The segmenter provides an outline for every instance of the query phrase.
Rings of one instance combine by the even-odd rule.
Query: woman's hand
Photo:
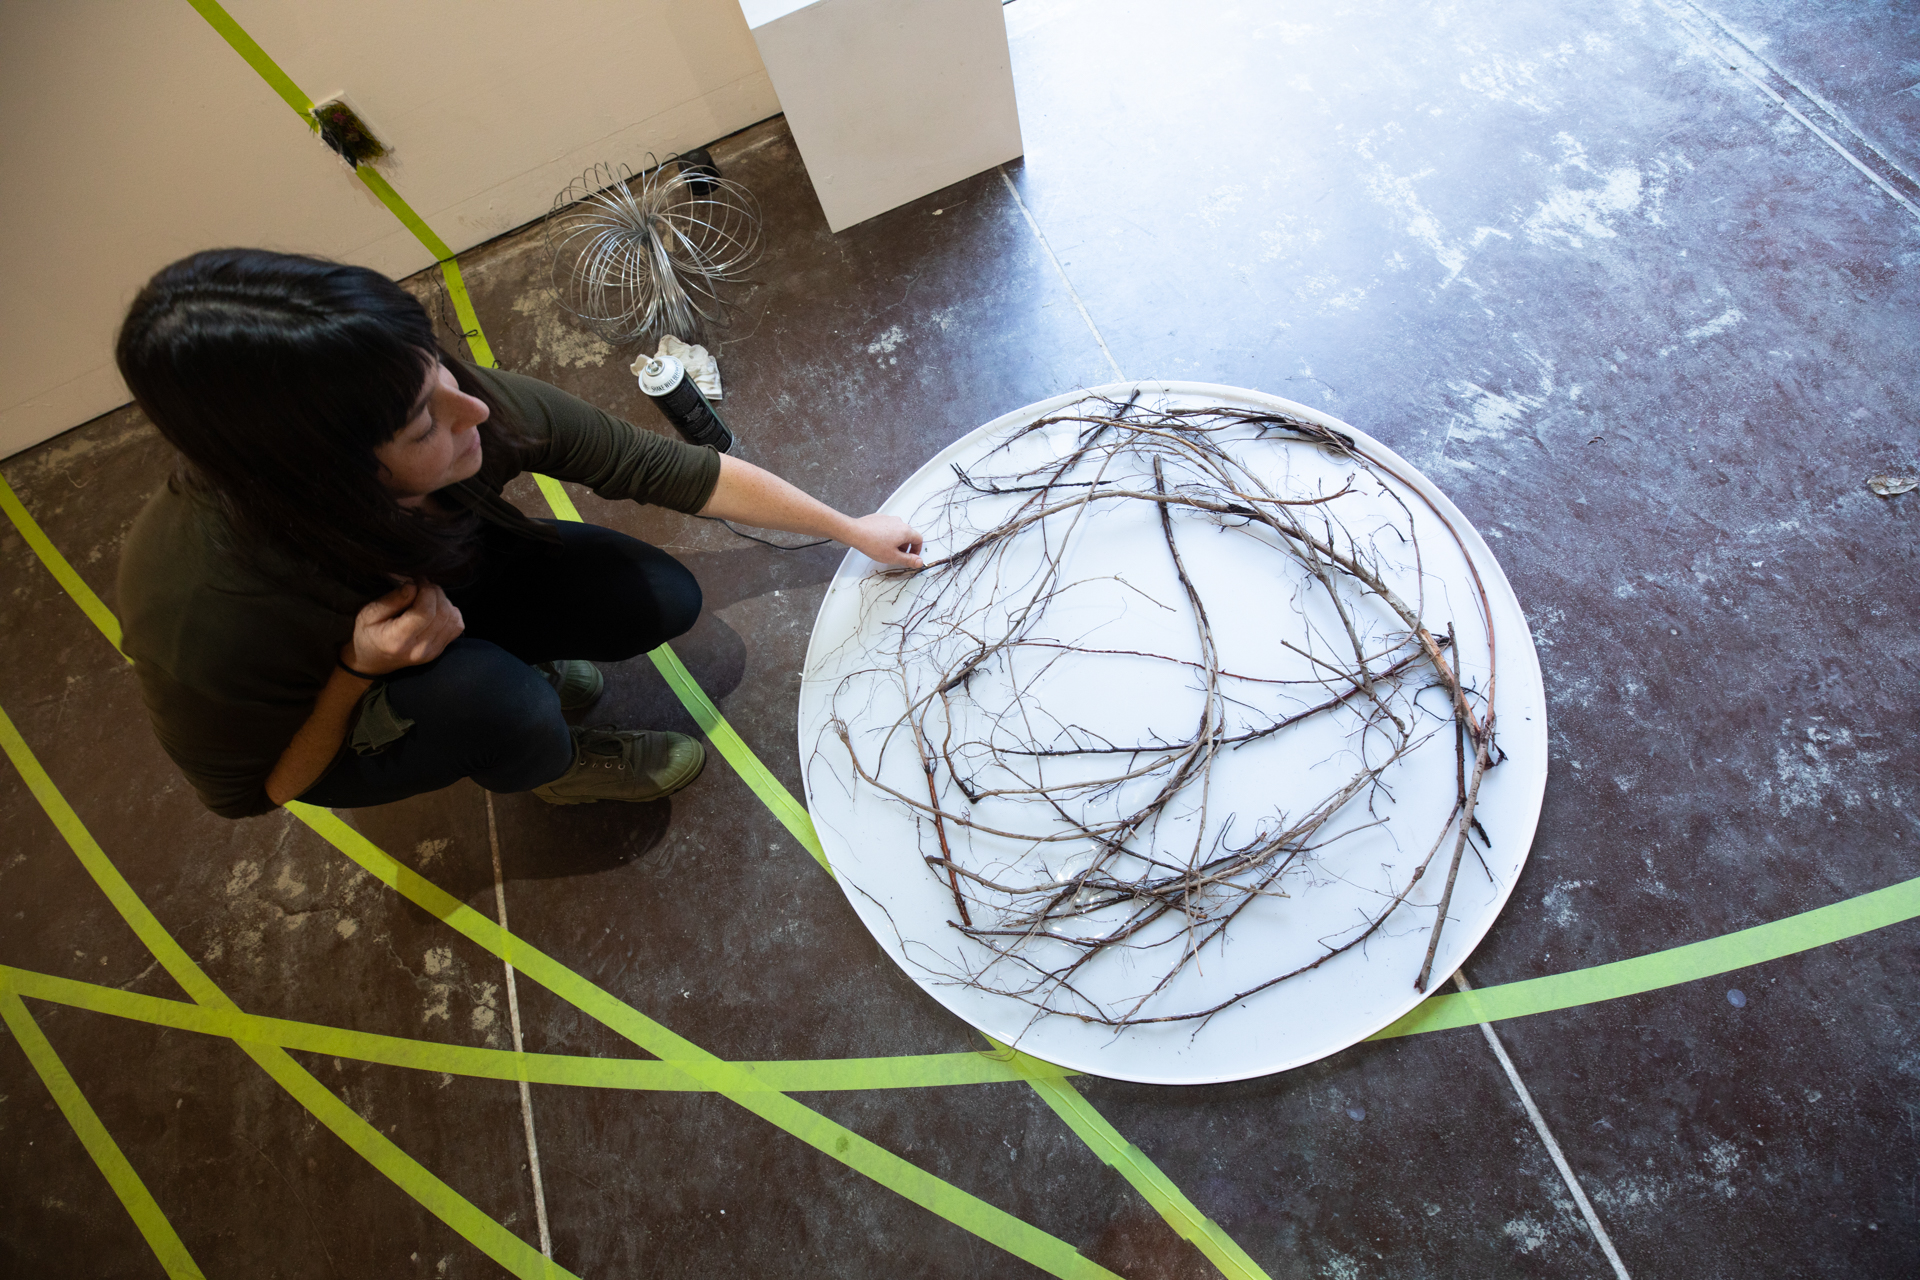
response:
[[[269,800],[280,806],[302,794],[322,777],[348,735],[354,711],[367,686],[353,675],[374,676],[432,661],[464,630],[463,617],[438,586],[427,582],[409,582],[364,606],[357,615],[352,639],[340,650],[340,659],[352,672],[333,671],[317,698],[314,709],[284,750],[264,785]]]
[[[364,606],[357,615],[352,639],[342,648],[341,659],[352,670],[369,675],[380,675],[433,661],[465,629],[462,615],[437,585],[429,582],[409,582]]]
[[[876,513],[853,521],[850,535],[841,539],[844,543],[879,563],[917,569],[924,567],[920,554],[923,546],[923,536],[899,517]]]

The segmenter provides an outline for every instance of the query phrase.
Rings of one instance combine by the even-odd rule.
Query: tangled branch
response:
[[[1203,1020],[1363,945],[1399,914],[1434,912],[1416,988],[1426,990],[1463,856],[1480,828],[1475,815],[1483,775],[1502,758],[1494,738],[1491,626],[1480,689],[1463,682],[1453,626],[1434,630],[1423,615],[1425,577],[1412,509],[1420,491],[1338,431],[1284,414],[1231,406],[1170,409],[1093,399],[1019,429],[956,478],[932,516],[946,557],[883,576],[870,607],[889,606],[881,651],[836,684],[829,728],[835,772],[916,820],[924,863],[953,899],[952,929],[968,942],[947,977],[1048,1013],[1115,1028]],[[1342,839],[1390,825],[1396,833],[1424,827],[1411,871],[1358,922],[1318,941],[1313,954],[1223,998],[1178,1006],[1171,993],[1256,903],[1311,889],[1321,852]],[[1451,728],[1456,762],[1450,813],[1390,813],[1396,766]],[[1284,763],[1290,809],[1252,817],[1216,796],[1256,746]],[[1337,490],[1292,483],[1274,451],[1318,450],[1351,472]],[[1143,725],[1139,707],[1164,707],[1176,689],[1184,720],[1166,731]],[[1436,908],[1417,907],[1409,897],[1438,862],[1447,877]],[[1128,625],[1146,641],[1103,647],[1096,635],[1121,616],[1144,612]],[[1483,618],[1487,604],[1471,556],[1442,511],[1427,505],[1465,557]],[[1291,621],[1248,638],[1242,617],[1278,609]],[[1239,566],[1223,601],[1223,564]],[[1302,759],[1301,742],[1336,746]]]

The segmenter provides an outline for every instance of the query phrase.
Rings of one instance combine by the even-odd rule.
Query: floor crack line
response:
[[[523,1074],[517,1082],[522,1114],[541,1254],[550,1259],[553,1255],[546,1200],[529,1085]],[[491,856],[495,899],[499,924],[504,933],[509,931],[502,862],[495,810],[491,792],[483,791]],[[517,1056],[525,1053],[514,966],[509,959],[502,956],[513,1050]]]
[[[1552,1132],[1491,1024],[1482,1021],[1478,1026],[1499,1063],[1588,1226],[1611,1266],[1617,1280],[1632,1280],[1622,1260]],[[1462,994],[1473,990],[1463,973],[1457,971],[1452,979]]]
[[[1118,381],[1126,381],[1125,376],[1062,265],[1003,166],[996,166],[999,175],[1038,243],[1054,267],[1075,306],[1095,339]]]

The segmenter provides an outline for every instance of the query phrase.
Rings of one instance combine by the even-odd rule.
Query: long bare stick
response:
[[[1460,810],[1458,831],[1447,877],[1436,913],[1436,917],[1420,972],[1414,984],[1416,990],[1425,993],[1431,974],[1433,963],[1445,923],[1462,858],[1473,824],[1479,788],[1488,768],[1490,741],[1480,743],[1476,751],[1475,764],[1464,802]]]

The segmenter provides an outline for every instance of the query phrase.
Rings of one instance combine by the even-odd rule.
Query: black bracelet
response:
[[[336,662],[340,669],[357,678],[371,682],[379,679],[380,677],[358,671],[350,666],[341,658],[337,657]]]

